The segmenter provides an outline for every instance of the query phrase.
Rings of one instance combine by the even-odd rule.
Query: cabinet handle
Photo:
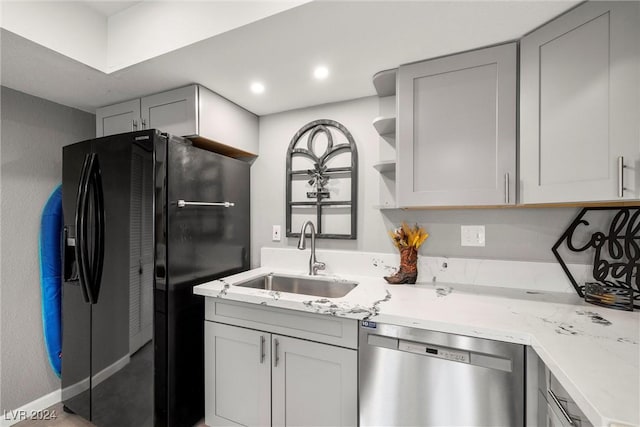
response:
[[[510,190],[509,173],[505,173],[505,204],[509,204],[510,202]]]
[[[265,355],[265,338],[264,336],[260,336],[260,362],[261,364],[264,363]]]
[[[133,119],[132,122],[132,131],[136,131],[138,128],[138,121],[135,119]]]
[[[278,339],[274,339],[274,367],[276,367],[278,366],[279,358],[279,343]]]
[[[624,157],[619,155],[618,160],[618,197],[621,198],[624,196],[624,178],[623,173],[624,175],[624,170],[626,167],[624,164]]]
[[[146,119],[142,118],[141,120],[142,124],[142,129],[146,129],[147,126]]]
[[[574,425],[574,422],[565,409],[561,404],[559,400],[555,394],[551,389],[548,389],[548,393],[554,402],[558,407],[563,415],[570,425]]]

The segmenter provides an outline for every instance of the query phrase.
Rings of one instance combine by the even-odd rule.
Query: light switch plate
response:
[[[485,247],[485,226],[481,225],[461,225],[461,246],[466,246]]]
[[[281,226],[279,225],[273,225],[272,230],[272,241],[281,241]]]

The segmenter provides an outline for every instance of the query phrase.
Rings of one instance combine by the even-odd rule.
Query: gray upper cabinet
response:
[[[640,2],[586,2],[524,37],[521,42],[520,146],[520,199],[522,203],[542,203],[621,200],[639,198],[640,132]]]
[[[96,115],[97,122],[96,131],[97,137],[138,130],[154,128],[178,136],[188,137],[203,146],[229,156],[243,158],[255,157],[258,152],[258,117],[252,113],[200,85],[188,86],[97,109]]]
[[[141,107],[142,121],[146,129],[159,129],[172,135],[185,136],[194,136],[198,134],[198,86],[193,85],[141,98]]]
[[[398,207],[437,206],[493,205],[514,204],[516,197],[516,137],[517,43],[511,43],[402,66],[398,76],[398,163],[396,172],[397,186]]]
[[[128,101],[101,108],[96,111],[96,133],[97,137],[128,132],[142,129],[141,124],[140,100],[136,100]]]

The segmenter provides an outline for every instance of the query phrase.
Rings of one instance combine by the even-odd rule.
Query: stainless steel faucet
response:
[[[309,220],[302,225],[302,228],[300,234],[300,238],[298,244],[298,249],[303,250],[306,248],[306,229],[309,225],[311,229],[311,252],[309,262],[309,275],[317,275],[317,270],[325,270],[326,264],[322,262],[318,262],[316,258],[315,249],[315,242],[316,232],[314,224]]]

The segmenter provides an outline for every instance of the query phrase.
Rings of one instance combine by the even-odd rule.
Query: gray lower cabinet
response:
[[[556,413],[552,406],[547,402],[543,393],[542,392],[538,392],[539,405],[538,410],[540,423],[539,426],[544,427],[565,427],[565,424],[563,424],[562,420]]]
[[[592,1],[583,4],[525,36],[521,41],[520,120],[520,199],[522,203],[538,203],[623,200],[640,198],[640,3],[635,1],[625,2],[604,2]]]
[[[208,426],[265,426],[271,424],[271,395],[270,334],[258,331],[206,321],[205,326],[205,421]]]
[[[576,404],[573,399],[531,347],[526,348],[526,417],[525,426],[530,427],[594,427],[583,412]]]
[[[516,135],[517,43],[511,43],[402,66],[398,70],[397,164],[396,173],[398,207],[433,206],[494,205],[514,204],[516,200]]]
[[[357,426],[357,351],[283,336],[273,335],[272,342],[274,359],[272,373],[272,420],[274,426]]]
[[[357,337],[357,321],[241,303],[221,303],[207,297],[205,308],[205,423],[211,426],[240,426],[356,426],[358,421],[357,407]],[[338,341],[350,348],[311,341],[323,336],[334,342]],[[226,324],[219,321],[234,323]],[[251,329],[257,327],[263,330]]]
[[[549,427],[593,427],[593,426],[571,397],[561,385],[551,372],[542,364],[540,368],[539,391],[539,399],[538,403],[540,424]]]

